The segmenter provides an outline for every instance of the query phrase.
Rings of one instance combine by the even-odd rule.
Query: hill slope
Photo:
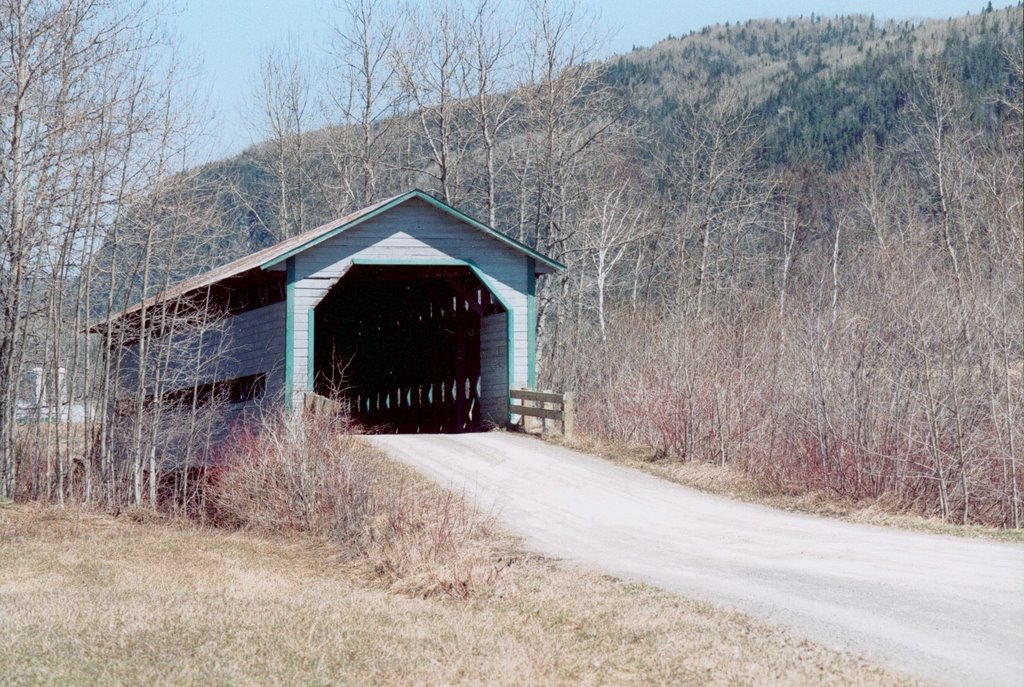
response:
[[[614,150],[627,130],[640,138],[639,151],[628,156],[627,171],[650,162],[658,188],[665,185],[664,160],[686,142],[687,126],[701,107],[723,98],[747,117],[748,129],[759,132],[758,164],[763,168],[809,166],[835,172],[844,168],[867,139],[882,147],[909,134],[902,115],[938,81],[953,83],[961,94],[975,126],[982,131],[998,131],[1005,114],[1002,100],[1020,99],[1019,75],[1008,67],[1008,56],[1021,55],[1023,10],[1020,6],[947,20],[880,22],[868,16],[823,17],[753,20],[734,25],[717,25],[584,67],[594,77],[571,104],[583,122],[615,119],[594,138]],[[194,182],[208,203],[218,207],[222,225],[230,228],[231,241],[217,244],[224,259],[267,245],[279,238],[326,221],[368,201],[351,195],[351,173],[333,141],[355,133],[342,125],[302,134],[302,159],[285,160],[280,142],[259,144],[234,157],[200,169]],[[387,127],[391,142],[382,144],[376,161],[381,179],[371,197],[382,197],[417,185],[435,193],[437,169],[415,109],[376,125],[379,134]],[[543,231],[523,228],[522,203],[529,163],[516,148],[542,135],[538,122],[524,115],[496,134],[499,204],[496,224],[531,244],[542,243]],[[451,144],[457,192],[450,200],[484,218],[482,144],[471,124],[455,128]],[[294,217],[281,217],[282,196],[289,195]],[[295,226],[294,207],[303,209],[301,227]],[[515,100],[523,90],[497,97]]]
[[[672,38],[610,61],[606,79],[631,97],[628,115],[653,127],[668,146],[674,142],[671,123],[685,112],[682,104],[698,90],[730,89],[768,132],[765,159],[775,164],[809,159],[833,170],[843,166],[866,136],[872,135],[882,145],[897,132],[900,111],[922,91],[930,59],[961,86],[977,123],[991,126],[1000,120],[1002,110],[993,100],[1020,87],[1005,70],[1003,52],[1021,48],[1021,12],[1019,7],[953,19],[916,22],[878,22],[870,16],[819,17],[779,20],[753,20],[740,24],[709,27],[681,38]]]

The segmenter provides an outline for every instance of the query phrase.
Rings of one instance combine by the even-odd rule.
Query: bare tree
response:
[[[386,0],[347,0],[336,6],[340,22],[333,27],[333,45],[331,54],[338,76],[337,87],[331,90],[331,104],[341,116],[340,124],[331,128],[328,138],[328,146],[339,181],[338,185],[347,207],[369,204],[381,194],[380,179],[395,145],[394,132],[402,101],[397,69],[393,59],[398,29],[397,10]]]
[[[0,495],[63,501],[69,498],[109,504],[155,502],[159,468],[143,449],[146,434],[132,430],[123,435],[111,420],[119,413],[150,407],[145,383],[119,392],[126,336],[138,336],[136,348],[147,349],[152,337],[109,326],[100,338],[85,334],[96,320],[106,320],[133,301],[149,295],[208,261],[209,247],[219,239],[209,231],[209,213],[182,191],[183,180],[175,175],[193,162],[191,142],[197,122],[181,104],[195,99],[177,87],[180,77],[172,47],[160,39],[158,19],[141,3],[112,7],[90,1],[0,2],[0,43],[2,159],[0,242],[2,324],[0,331]],[[21,386],[31,370],[35,388],[27,401]],[[115,439],[130,438],[123,453],[115,452]],[[150,320],[141,331],[160,329]],[[164,223],[172,213],[180,219],[177,223]],[[136,325],[153,315],[144,311]]]
[[[266,51],[261,61],[259,79],[254,100],[259,104],[261,119],[255,124],[267,137],[271,153],[271,159],[267,171],[271,176],[274,186],[272,196],[276,202],[273,225],[265,227],[278,241],[306,230],[306,206],[309,200],[306,166],[308,162],[307,140],[312,108],[310,78],[296,43],[292,42],[283,48],[272,48]]]
[[[460,191],[462,164],[467,152],[469,137],[464,134],[469,95],[470,69],[463,38],[466,28],[460,4],[448,0],[435,0],[424,10],[406,7],[408,21],[401,41],[394,44],[393,58],[400,75],[402,86],[413,110],[411,117],[426,151],[427,165],[416,165],[416,170],[429,176],[436,185],[436,191],[446,203],[457,203]]]
[[[749,237],[753,226],[763,217],[774,183],[755,170],[760,139],[749,112],[738,108],[737,100],[727,87],[691,103],[677,126],[682,145],[669,158],[678,213],[676,243],[677,275],[682,281],[677,292],[681,296],[692,294],[692,312],[699,313],[706,307],[708,293],[719,286],[718,277],[736,265],[729,260],[736,255],[735,244]]]
[[[577,250],[583,254],[593,276],[597,315],[601,342],[607,341],[608,298],[613,279],[619,276],[627,276],[624,270],[620,270],[620,263],[629,255],[629,251],[647,239],[659,229],[654,223],[644,195],[633,181],[611,172],[609,179],[594,182],[588,190],[590,194],[587,204],[593,214],[584,216]],[[579,288],[580,295],[588,294],[592,291],[582,284]]]
[[[29,333],[67,315],[69,309],[78,318],[82,303],[69,304],[53,294],[78,277],[84,261],[81,253],[94,248],[98,225],[107,223],[124,190],[133,182],[142,162],[134,144],[147,127],[149,114],[141,105],[146,90],[138,74],[149,66],[145,56],[155,42],[146,23],[150,20],[141,6],[130,4],[113,9],[88,2],[63,1],[0,2],[0,112],[2,178],[0,193],[4,216],[0,224],[0,311],[0,395],[0,494],[14,494],[27,474],[19,471],[15,455],[17,402],[24,366],[31,356],[44,356]],[[49,386],[57,397],[57,366],[46,366]],[[45,479],[56,470],[63,479],[63,468],[48,457]],[[47,331],[43,336],[56,352],[57,343]]]
[[[498,138],[516,121],[518,100],[513,76],[517,46],[522,30],[518,20],[493,0],[480,0],[470,8],[466,25],[469,32],[467,58],[470,82],[467,87],[473,102],[483,160],[484,203],[488,225],[495,226],[497,222],[497,186],[498,182],[497,157]]]

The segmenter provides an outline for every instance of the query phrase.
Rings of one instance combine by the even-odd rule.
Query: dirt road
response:
[[[393,435],[372,437],[385,451],[441,483],[463,489],[484,508],[493,508],[507,528],[522,535],[531,549],[626,578],[645,581],[682,594],[751,613],[827,645],[859,653],[899,669],[954,685],[1024,685],[1024,546],[906,532],[793,514],[704,494],[599,459],[511,433],[459,435]]]

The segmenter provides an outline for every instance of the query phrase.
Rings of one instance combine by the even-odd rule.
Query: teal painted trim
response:
[[[295,259],[289,259],[286,263],[287,268],[286,287],[286,321],[285,344],[285,364],[284,375],[285,379],[284,400],[286,409],[291,409],[293,404],[295,341]]]
[[[375,217],[413,198],[417,198],[463,222],[522,252],[557,272],[564,271],[567,267],[559,262],[547,257],[526,245],[459,211],[447,204],[418,189],[414,189],[351,221],[334,227],[296,247],[291,249],[260,264],[260,268],[265,270],[277,265],[314,246]]]
[[[514,331],[515,313],[509,302],[498,292],[490,278],[478,267],[470,261],[464,261],[472,272],[498,301],[506,311],[507,337],[507,390],[511,390],[514,386],[515,358],[515,340]],[[507,403],[511,404],[511,399],[509,395]],[[506,422],[511,418],[506,417]]]
[[[507,356],[507,393],[514,387],[515,361],[515,313],[509,302],[497,291],[489,277],[473,263],[469,261],[465,261],[467,265],[475,275],[504,308],[506,313],[507,334],[506,338]],[[511,405],[511,397],[510,394],[507,398],[507,407]],[[506,414],[506,422],[510,421],[510,415]]]
[[[489,235],[527,254],[527,256],[546,265],[554,270],[559,272],[567,269],[565,265],[542,254],[525,244],[510,237],[441,201],[417,189],[411,192],[429,204]]]
[[[352,266],[457,266],[470,267],[470,262],[465,260],[454,258],[411,258],[407,259],[399,258],[357,258],[351,260]]]
[[[511,309],[506,308],[507,330],[507,354],[508,360],[507,364],[508,368],[507,373],[507,408],[512,405],[511,391],[515,386],[514,380],[515,364],[515,354],[514,315]],[[511,422],[511,413],[506,412],[506,422]]]
[[[308,338],[307,353],[307,383],[306,390],[310,392],[314,391],[315,375],[315,344],[314,340],[315,330],[315,309],[309,307],[307,317]]]
[[[352,221],[336,226],[300,245],[280,255],[274,257],[260,264],[260,268],[265,270],[292,258],[299,253],[333,237],[348,229],[352,228],[389,210],[413,197],[413,191],[397,197],[376,209]]]
[[[527,342],[528,388],[536,388],[537,366],[537,321],[536,298],[536,279],[535,262],[533,258],[528,258],[527,292]]]
[[[495,287],[494,283],[487,274],[483,272],[480,268],[470,261],[465,261],[467,265],[477,278],[482,282],[505,309],[507,312],[512,313],[513,309],[509,302],[506,299]]]

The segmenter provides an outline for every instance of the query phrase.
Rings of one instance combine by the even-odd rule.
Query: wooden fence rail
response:
[[[567,437],[572,436],[574,431],[574,399],[572,393],[560,393],[549,391],[540,391],[528,389],[511,389],[510,394],[512,402],[509,408],[511,414],[519,415],[523,418],[528,417],[541,418],[544,430],[548,420],[561,422],[562,434]],[[521,420],[524,425],[526,420]]]

